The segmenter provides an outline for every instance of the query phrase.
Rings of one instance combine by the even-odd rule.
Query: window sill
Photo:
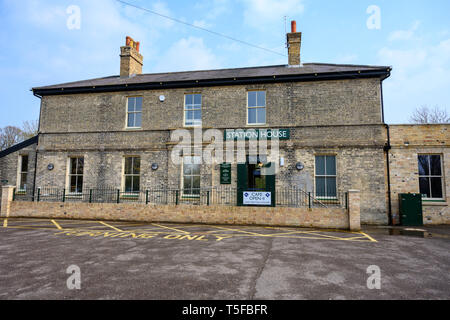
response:
[[[66,194],[65,196],[66,200],[68,198],[73,198],[75,199],[84,197],[83,196],[83,194],[81,193],[69,193],[71,194]]]
[[[126,127],[125,130],[128,131],[140,131],[144,129],[141,127]]]
[[[450,204],[444,200],[423,200],[422,203],[423,206],[447,206]]]
[[[123,199],[138,199],[140,195],[139,194],[135,194],[129,193],[131,194],[124,194],[120,195],[120,198]]]
[[[249,127],[257,127],[268,128],[269,126],[268,124],[264,123],[257,124],[259,123],[251,124],[247,123],[246,126]]]
[[[200,195],[182,195],[181,198],[183,200],[196,200],[200,199]]]

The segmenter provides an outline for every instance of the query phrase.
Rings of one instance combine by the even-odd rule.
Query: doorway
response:
[[[245,164],[238,164],[237,167],[238,171],[237,178],[237,206],[247,206],[244,199],[248,194],[258,195],[254,193],[263,193],[267,202],[260,204],[250,204],[257,206],[270,206],[275,207],[275,170],[273,170],[274,163],[267,162],[267,156],[247,156],[247,160]]]

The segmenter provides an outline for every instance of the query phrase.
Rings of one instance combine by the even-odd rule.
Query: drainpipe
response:
[[[392,210],[391,188],[390,177],[390,173],[389,152],[392,148],[390,142],[390,132],[389,125],[385,124],[387,132],[387,136],[388,140],[386,146],[385,144],[384,150],[386,153],[387,176],[388,198],[388,211],[389,225],[391,226],[393,225]]]
[[[388,222],[391,227],[393,225],[392,210],[391,184],[390,181],[390,169],[389,156],[389,152],[392,148],[390,142],[390,130],[389,125],[385,123],[384,111],[384,107],[383,90],[382,82],[384,79],[380,80],[381,95],[382,117],[382,121],[384,124],[386,128],[387,132],[387,142],[385,146],[384,147],[384,151],[386,154],[387,183],[388,193]]]
[[[35,158],[34,172],[33,183],[33,189],[32,198],[34,202],[35,196],[36,184],[37,168],[38,154],[38,150],[40,131],[41,116],[42,110],[42,100],[41,100],[39,117],[38,124],[38,140],[36,145]],[[33,91],[33,95],[38,98],[41,99],[43,97],[37,94]]]

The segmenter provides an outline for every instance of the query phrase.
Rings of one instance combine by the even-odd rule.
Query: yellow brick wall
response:
[[[445,202],[424,202],[423,207],[424,224],[450,224],[450,125],[391,125],[390,130],[391,141],[390,160],[392,211],[395,222],[399,223],[399,206],[398,193],[420,193],[419,185],[418,154],[437,154],[441,155],[443,164],[443,185]]]
[[[37,202],[24,202],[16,201],[11,203],[10,217],[19,217],[59,218],[76,219],[127,221],[160,222],[244,225],[289,226],[294,227],[311,227],[341,229],[349,229],[349,218],[345,209],[337,208],[314,208],[310,211],[306,208],[279,208],[241,207],[211,206],[190,206],[186,205],[174,206],[167,205],[161,206],[138,204],[109,204],[67,203]]]

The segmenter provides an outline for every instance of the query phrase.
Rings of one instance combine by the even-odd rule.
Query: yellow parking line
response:
[[[122,230],[117,228],[101,221],[97,221],[100,223],[117,231],[122,232],[124,231]]]
[[[265,236],[265,235],[257,233],[251,232],[246,231],[237,229],[228,228],[216,226],[212,226],[212,227],[224,230],[233,231],[237,232],[244,233],[256,236]]]
[[[168,229],[183,233],[188,234],[190,234],[190,232],[189,232],[175,228],[173,228],[157,224],[153,223],[152,225],[159,227]]]
[[[379,242],[367,234],[363,232],[361,232],[359,233],[365,236],[372,242]]]
[[[6,228],[8,225],[8,219],[4,219],[3,227]]]
[[[51,222],[58,228],[56,229],[63,230],[63,229],[55,220],[51,220]]]
[[[287,235],[292,234],[312,234],[316,235],[314,233],[306,231],[305,232],[301,231],[293,231],[289,232],[277,233],[271,234],[267,234],[263,235],[268,237],[271,236]],[[320,236],[322,236],[321,234]]]

